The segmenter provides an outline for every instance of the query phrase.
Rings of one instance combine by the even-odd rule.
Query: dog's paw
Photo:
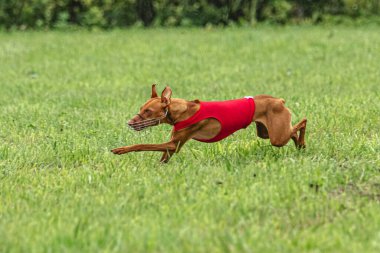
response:
[[[298,149],[305,149],[306,148],[306,144],[305,143],[301,143],[298,145]]]
[[[112,153],[118,155],[120,155],[126,153],[125,150],[126,149],[122,147],[120,148],[116,148],[111,150]]]

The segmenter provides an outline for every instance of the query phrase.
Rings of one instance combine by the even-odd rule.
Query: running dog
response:
[[[260,138],[269,139],[272,146],[281,147],[287,144],[290,139],[293,140],[297,148],[305,148],[305,133],[307,120],[305,118],[295,125],[291,126],[291,114],[289,110],[285,105],[285,100],[267,95],[260,95],[233,100],[204,102],[197,100],[189,101],[177,98],[171,98],[172,94],[171,88],[167,86],[159,97],[156,91],[156,85],[152,84],[151,97],[140,109],[140,112],[133,117],[128,123],[129,127],[137,131],[164,123],[172,125],[173,127],[170,141],[160,144],[140,144],[121,147],[111,150],[115,154],[119,155],[131,152],[146,151],[156,151],[163,152],[161,162],[168,162],[170,158],[174,153],[178,153],[183,145],[190,139],[208,143],[220,141],[240,129],[245,128],[254,121],[256,125],[257,134]]]

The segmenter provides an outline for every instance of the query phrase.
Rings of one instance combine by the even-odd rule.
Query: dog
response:
[[[305,118],[295,125],[291,126],[291,114],[289,109],[285,105],[285,100],[281,98],[277,98],[267,95],[259,95],[252,97],[245,97],[240,99],[215,102],[205,102],[197,100],[189,101],[177,98],[171,98],[172,92],[170,87],[166,86],[159,98],[155,84],[153,84],[151,91],[151,98],[141,107],[139,112],[132,119],[128,121],[128,126],[137,131],[164,123],[169,124],[174,126],[171,134],[171,141],[160,144],[140,144],[116,148],[110,151],[115,154],[119,155],[131,152],[148,151],[158,151],[163,153],[161,162],[167,163],[173,154],[179,152],[182,147],[188,140],[193,139],[203,142],[214,142],[222,140],[238,130],[245,128],[254,121],[256,125],[257,134],[260,138],[269,139],[272,146],[281,147],[287,144],[291,138],[294,142],[296,147],[300,149],[305,147],[305,135],[307,119]]]

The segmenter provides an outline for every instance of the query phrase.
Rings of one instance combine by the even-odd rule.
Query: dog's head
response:
[[[151,97],[146,103],[142,105],[139,112],[133,118],[128,121],[128,125],[135,130],[138,131],[145,129],[147,127],[154,126],[166,121],[166,117],[168,112],[168,107],[171,101],[172,92],[171,88],[167,86],[162,92],[161,97],[158,96],[156,90],[156,86],[154,83],[152,86]]]

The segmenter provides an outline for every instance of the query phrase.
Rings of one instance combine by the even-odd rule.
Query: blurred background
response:
[[[17,29],[22,30],[31,28],[36,29],[77,27],[98,28],[108,29],[118,27],[141,26],[208,26],[212,25],[223,26],[231,26],[235,25],[242,26],[260,23],[288,24],[309,23],[313,24],[322,23],[380,23],[380,0],[374,0],[0,0],[0,29],[10,30]]]

